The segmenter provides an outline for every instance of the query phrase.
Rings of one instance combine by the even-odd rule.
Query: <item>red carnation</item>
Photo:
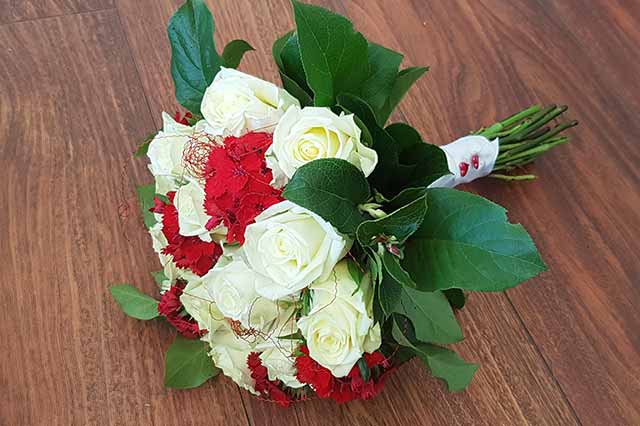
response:
[[[158,312],[166,318],[168,322],[174,326],[178,331],[182,335],[186,338],[193,339],[201,338],[208,330],[201,330],[195,320],[187,315],[180,300],[180,296],[182,295],[185,283],[181,281],[177,281],[169,290],[164,293],[158,305]]]
[[[227,241],[244,243],[244,234],[246,227],[254,221],[255,217],[270,206],[281,201],[281,191],[271,187],[272,174],[266,165],[265,154],[272,142],[272,135],[268,133],[252,132],[240,137],[229,137],[225,139],[224,146],[213,148],[209,154],[205,168],[206,183],[205,188],[206,197],[205,202],[205,210],[212,218],[206,226],[211,229],[223,222],[228,229]]]
[[[346,402],[357,399],[369,399],[377,395],[382,389],[384,381],[390,369],[390,364],[385,356],[381,352],[365,353],[364,358],[372,372],[378,369],[388,369],[377,377],[372,376],[365,382],[361,375],[360,369],[356,364],[345,378],[335,378],[329,370],[323,367],[310,357],[307,347],[301,347],[302,354],[296,358],[295,364],[297,371],[296,377],[302,383],[309,384],[320,398],[330,398],[339,403]]]
[[[172,203],[175,196],[175,192],[171,192],[167,194],[171,204],[165,204],[157,198],[154,201],[155,204],[151,211],[163,214],[162,221],[163,227],[162,231],[169,244],[163,250],[163,254],[172,255],[175,263],[178,268],[189,269],[200,276],[205,275],[213,266],[222,254],[222,249],[217,243],[202,241],[198,236],[193,236],[185,237],[179,233],[178,211]]]
[[[268,372],[267,367],[263,366],[258,352],[251,352],[247,358],[247,365],[251,372],[251,376],[255,382],[254,388],[258,393],[284,407],[288,407],[291,403],[291,399],[287,393],[282,390],[280,386],[280,381],[272,381],[268,379]]]

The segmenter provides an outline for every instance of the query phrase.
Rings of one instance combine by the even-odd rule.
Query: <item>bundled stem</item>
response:
[[[506,119],[474,133],[490,139],[499,138],[500,143],[499,152],[493,171],[498,172],[509,172],[532,162],[538,157],[553,147],[569,142],[569,137],[560,134],[566,130],[578,124],[576,120],[565,122],[555,123],[551,122],[560,117],[569,107],[550,105],[543,108],[538,105],[534,105]],[[506,180],[522,180],[535,179],[535,175],[507,175],[499,173],[492,173],[490,177]]]

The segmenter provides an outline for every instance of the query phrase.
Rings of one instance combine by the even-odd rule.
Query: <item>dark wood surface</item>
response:
[[[160,112],[176,110],[169,67],[170,52],[164,29],[179,0],[0,0],[0,172],[1,290],[0,425],[188,425],[420,425],[640,425],[640,199],[640,4],[636,1],[521,0],[515,1],[339,0],[313,1],[349,16],[368,38],[405,53],[405,65],[430,65],[432,69],[407,96],[395,118],[409,121],[431,142],[441,144],[535,102],[569,103],[572,117],[581,120],[572,144],[560,148],[529,169],[541,177],[533,182],[510,184],[487,180],[466,187],[509,208],[511,220],[525,224],[550,267],[548,273],[504,294],[475,294],[459,317],[467,339],[456,347],[464,357],[483,364],[467,392],[450,394],[416,362],[401,367],[377,400],[339,405],[324,401],[305,402],[285,411],[252,398],[223,377],[192,391],[173,391],[162,388],[163,356],[173,333],[159,324],[145,324],[125,317],[110,298],[107,287],[114,282],[131,282],[151,293],[155,287],[148,272],[158,268],[135,204],[135,185],[151,181],[144,162],[130,157],[138,141],[160,125]],[[274,38],[292,28],[292,15],[287,0],[211,0],[220,42],[243,37],[258,50],[247,55],[241,69],[277,82],[270,50]]]

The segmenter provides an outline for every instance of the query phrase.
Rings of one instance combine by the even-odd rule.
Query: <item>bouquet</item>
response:
[[[163,115],[163,128],[143,142],[135,155],[148,157],[155,183],[137,188],[143,217],[163,269],[152,274],[159,287],[159,301],[126,284],[112,286],[111,293],[126,315],[146,321],[159,317],[178,331],[166,354],[164,385],[175,388],[194,388],[221,372],[251,393],[284,406],[313,397],[330,398],[338,402],[371,398],[380,392],[386,379],[401,363],[418,356],[433,375],[445,381],[452,392],[467,388],[478,366],[464,360],[445,346],[464,339],[454,312],[464,307],[467,291],[505,291],[544,271],[546,267],[524,227],[508,223],[505,209],[481,197],[452,188],[484,176],[510,180],[532,179],[531,175],[513,174],[549,149],[569,140],[561,133],[577,123],[557,120],[566,110],[564,106],[532,107],[442,147],[425,143],[419,133],[406,123],[386,123],[411,85],[428,70],[421,67],[400,68],[403,55],[366,40],[347,19],[329,11],[293,0],[296,29],[275,41],[273,51],[283,88],[235,69],[251,46],[243,40],[232,40],[219,55],[213,41],[214,20],[202,0],[187,0],[172,17],[168,27],[177,100],[189,112]]]

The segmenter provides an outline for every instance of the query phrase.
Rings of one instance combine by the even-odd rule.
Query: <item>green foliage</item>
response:
[[[170,388],[185,389],[198,387],[205,382],[219,373],[212,360],[207,353],[207,344],[199,340],[191,340],[177,335],[174,341],[167,351],[165,359],[165,378],[164,382],[165,386]]]
[[[282,52],[290,37],[295,33],[289,32],[275,41],[272,48],[272,54],[279,70],[279,73],[284,89],[298,100],[302,106],[308,106],[313,104],[312,93],[306,84],[306,79],[304,83],[304,88],[299,85],[295,80],[287,75],[282,57]]]
[[[147,185],[139,186],[136,189],[140,206],[141,211],[145,225],[148,229],[154,226],[157,222],[153,213],[148,210],[154,206],[155,188],[155,184],[151,184]]]
[[[427,197],[429,208],[421,226],[407,243],[405,250],[406,255],[402,264],[415,280],[420,290],[433,291],[454,288],[479,291],[501,291],[512,287],[544,271],[546,268],[536,249],[534,243],[521,225],[512,225],[507,222],[506,211],[501,207],[479,196],[451,189],[440,188],[427,190]]]
[[[159,315],[158,310],[158,301],[142,293],[130,284],[119,284],[117,285],[113,285],[110,289],[112,296],[121,308],[125,314],[131,317],[142,320],[149,320],[155,318]]]
[[[408,273],[404,270],[400,264],[400,259],[387,251],[385,251],[382,257],[383,266],[385,271],[394,282],[398,284],[411,288],[416,288],[416,284]]]
[[[244,40],[238,39],[229,42],[225,47],[222,54],[222,62],[225,67],[234,69],[238,67],[245,53],[251,51],[255,50],[249,43]]]
[[[392,311],[410,319],[415,329],[416,338],[421,342],[447,344],[458,342],[463,339],[463,335],[447,299],[442,292],[424,292],[413,289],[406,286],[400,286],[399,299]],[[395,281],[393,284],[398,285]]]
[[[170,20],[167,30],[172,50],[171,69],[176,91],[176,97],[179,103],[194,114],[200,114],[200,106],[205,90],[211,83],[222,65],[235,68],[246,51],[253,50],[249,44],[241,40],[235,40],[227,45],[221,57],[217,52],[213,37],[215,29],[214,19],[203,0],[186,0],[184,4],[176,11]]]
[[[350,163],[344,160],[332,158],[311,161],[298,169],[284,190],[283,197],[317,214],[330,223],[341,232],[347,234],[354,234],[358,225],[365,220],[357,205],[366,202],[370,195],[369,186],[362,172]]]
[[[443,380],[447,383],[449,391],[455,392],[464,390],[468,386],[479,366],[479,365],[466,362],[451,350],[427,343],[413,342],[407,337],[398,324],[394,320],[392,332],[393,337],[399,345],[412,350],[426,365],[434,376]]]
[[[359,242],[364,246],[373,245],[379,236],[394,237],[394,244],[402,245],[421,225],[427,210],[426,196],[422,196],[382,218],[366,221],[360,224],[356,234]]]
[[[400,53],[394,51],[377,44],[369,42],[368,47],[368,66],[367,77],[359,91],[360,96],[364,101],[368,103],[376,114],[377,123],[384,124],[388,116],[384,116],[385,107],[390,98],[403,57]]]
[[[306,74],[306,81],[314,93],[314,105],[319,106],[333,106],[337,95],[341,93],[350,92],[360,87],[367,77],[368,59],[367,61],[368,45],[367,40],[359,33],[354,31],[352,23],[346,18],[325,9],[294,0],[292,1],[297,31],[297,36],[300,47],[300,55]]]
[[[157,131],[148,135],[139,146],[134,153],[134,157],[139,157],[144,156],[147,154],[149,147],[150,144],[157,134],[158,133]]]
[[[448,289],[443,291],[449,302],[454,309],[462,309],[466,303],[466,297],[462,289],[452,288],[454,289]]]
[[[391,114],[411,87],[424,73],[428,71],[429,67],[411,67],[402,70],[397,75],[392,88],[391,93],[386,102],[379,115],[380,123],[385,123]]]
[[[337,104],[337,96],[348,93],[358,96],[371,106],[377,120],[382,126],[409,88],[426,70],[426,68],[410,68],[398,71],[404,55],[377,44],[368,42],[362,34],[354,30],[353,24],[346,18],[326,9],[292,0],[296,30],[288,33],[281,37],[274,43],[272,51],[275,61],[278,66],[284,88],[301,102],[302,106],[309,105],[333,107]],[[368,133],[364,127],[363,132]]]
[[[344,109],[358,116],[367,127],[373,139],[373,149],[378,153],[378,164],[369,179],[374,187],[386,197],[393,197],[405,188],[410,187],[425,187],[440,177],[449,173],[446,157],[443,151],[437,146],[424,143],[418,132],[408,125],[400,123],[391,125],[384,129],[376,122],[375,114],[371,108],[362,98],[349,94],[343,94],[338,97],[339,105]]]

